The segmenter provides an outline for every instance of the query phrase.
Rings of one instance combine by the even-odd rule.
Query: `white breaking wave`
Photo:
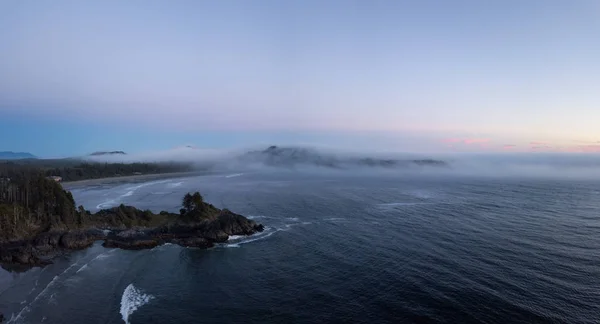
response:
[[[248,215],[250,216],[246,216],[246,218],[251,219],[258,219],[269,218],[268,216],[260,215]]]
[[[249,243],[268,238],[269,237],[277,232],[281,231],[283,229],[276,229],[273,231],[268,231],[271,229],[268,227],[266,227],[264,232],[260,234],[256,234],[248,237],[249,238],[235,243],[227,244],[226,243],[225,247],[235,248],[240,247],[240,245]]]
[[[232,241],[242,239],[248,236],[242,235],[231,235],[230,237],[229,235],[228,241]]]
[[[120,313],[122,316],[123,321],[127,324],[129,324],[129,316],[135,312],[138,308],[150,302],[150,300],[154,299],[154,296],[148,294],[144,294],[141,290],[137,289],[133,284],[129,284],[124,291],[122,296],[121,301]]]
[[[300,219],[296,217],[290,217],[292,218],[287,218],[288,220],[297,221]]]
[[[166,186],[169,188],[175,188],[180,186],[184,183],[182,182],[178,182],[174,183],[171,183]]]
[[[110,207],[116,204],[116,199],[112,199],[101,203],[96,206],[96,209],[102,209]]]
[[[238,173],[236,174],[226,175],[225,178],[229,178],[238,177],[243,175],[243,173]]]
[[[111,256],[110,253],[111,253],[117,249],[112,249],[108,251],[108,252],[100,254],[95,257],[88,262],[86,263],[76,271],[76,274],[87,269],[89,264],[96,260],[101,260],[107,258]]]
[[[89,267],[87,266],[89,265],[85,264],[83,266],[76,271],[76,273],[81,273],[79,272],[83,271]]]

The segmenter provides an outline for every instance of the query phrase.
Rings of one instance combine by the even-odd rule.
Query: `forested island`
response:
[[[225,209],[221,210],[204,201],[200,193],[187,194],[183,197],[181,210],[177,213],[163,211],[159,213],[124,205],[91,213],[82,206],[76,207],[72,194],[55,181],[48,179],[46,171],[35,169],[24,169],[20,168],[0,176],[0,262],[3,266],[10,265],[40,266],[51,263],[52,258],[62,253],[88,247],[98,240],[104,240],[103,246],[127,249],[139,249],[150,248],[166,243],[171,243],[187,246],[205,248],[210,247],[217,243],[227,241],[230,235],[250,235],[263,230],[262,225]]]

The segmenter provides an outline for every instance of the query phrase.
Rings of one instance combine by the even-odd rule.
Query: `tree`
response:
[[[192,197],[190,193],[188,193],[184,196],[182,204],[184,208],[187,212],[189,212],[193,210],[193,206]]]
[[[192,198],[193,204],[194,204],[196,209],[199,209],[203,204],[204,203],[203,198],[199,192],[195,192],[192,196]]]
[[[196,192],[192,194],[188,193],[184,196],[182,204],[184,208],[188,213],[194,211],[200,211],[202,210],[204,205],[204,201],[202,195],[198,192]]]

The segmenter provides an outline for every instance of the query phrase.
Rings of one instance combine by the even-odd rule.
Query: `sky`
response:
[[[523,0],[321,1],[232,0],[224,1],[181,0],[175,1],[132,0],[80,1],[9,0],[0,2],[0,150],[26,151],[45,157],[81,155],[100,150],[151,151],[186,145],[210,148],[225,148],[259,144],[319,145],[415,152],[600,152],[600,0]]]

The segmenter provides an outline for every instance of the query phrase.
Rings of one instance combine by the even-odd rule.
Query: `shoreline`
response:
[[[96,185],[109,184],[121,182],[136,182],[140,181],[153,180],[173,178],[178,178],[192,176],[198,176],[208,174],[208,172],[204,171],[192,171],[188,172],[181,172],[165,173],[147,174],[139,175],[121,176],[101,178],[71,181],[59,182],[65,189],[70,189],[79,187],[83,186]]]

